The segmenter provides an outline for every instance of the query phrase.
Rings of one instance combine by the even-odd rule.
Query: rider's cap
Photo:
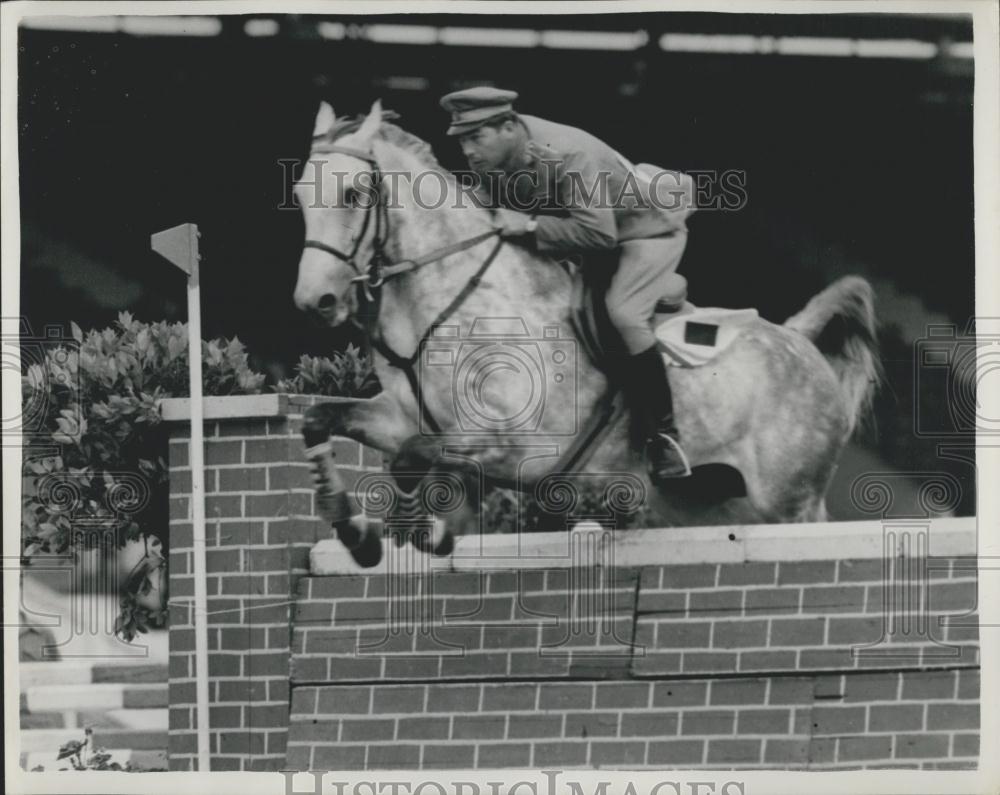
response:
[[[443,108],[451,113],[451,125],[447,131],[448,136],[461,135],[474,130],[496,116],[513,111],[512,103],[518,98],[518,94],[513,91],[484,86],[480,86],[450,93],[441,98],[440,103]]]

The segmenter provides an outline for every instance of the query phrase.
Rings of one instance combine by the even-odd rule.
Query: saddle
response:
[[[561,265],[567,269],[572,278],[572,298],[570,319],[577,337],[591,362],[608,377],[608,387],[583,426],[582,431],[563,454],[552,471],[566,473],[581,470],[590,456],[627,408],[615,364],[628,354],[620,335],[611,322],[606,307],[605,296],[617,264],[618,251],[589,254],[586,267],[578,257],[562,260]],[[678,313],[685,304],[687,279],[674,273],[668,291],[657,303],[655,311],[659,320],[661,314]]]
[[[571,258],[562,262],[572,278],[571,324],[591,363],[607,375],[613,374],[615,362],[627,353],[620,335],[610,320],[605,301],[606,293],[617,264],[618,252],[601,252],[589,256],[585,267],[580,258]],[[687,294],[687,280],[679,274],[672,273],[666,290],[655,306],[656,321],[654,325],[684,308]]]

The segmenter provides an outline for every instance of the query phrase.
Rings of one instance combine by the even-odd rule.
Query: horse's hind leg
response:
[[[389,468],[396,486],[397,505],[387,520],[387,527],[399,546],[418,535],[418,527],[434,520],[421,505],[421,485],[431,470],[438,455],[439,447],[421,435],[414,435],[404,441],[390,462]]]
[[[454,546],[452,527],[457,523],[473,521],[479,505],[480,493],[478,473],[469,471],[469,467],[442,455],[439,440],[417,435],[406,441],[391,462],[390,469],[398,488],[399,505],[390,522],[399,542],[409,540],[419,549],[441,556],[450,554]]]

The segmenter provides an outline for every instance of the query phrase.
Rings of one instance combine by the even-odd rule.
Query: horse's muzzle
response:
[[[341,325],[347,320],[351,312],[350,301],[341,300],[331,293],[327,293],[321,297],[314,307],[308,310],[310,317],[320,325],[333,328]]]

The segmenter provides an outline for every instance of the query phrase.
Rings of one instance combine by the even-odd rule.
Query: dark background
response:
[[[279,17],[279,35],[257,39],[243,34],[244,17],[225,18],[221,35],[203,38],[21,29],[19,46],[19,139],[22,237],[22,309],[33,329],[73,319],[85,328],[109,325],[123,308],[146,320],[185,319],[184,277],[149,252],[149,233],[186,221],[198,222],[202,233],[204,336],[237,335],[250,347],[255,367],[274,376],[286,374],[302,352],[327,353],[345,344],[348,336],[312,329],[291,303],[304,229],[297,210],[277,210],[289,190],[279,159],[305,157],[318,101],[328,99],[339,115],[366,111],[375,97],[402,115],[400,125],[429,141],[446,167],[465,166],[436,99],[453,89],[488,83],[520,91],[519,110],[588,129],[630,158],[680,170],[745,170],[749,204],[739,212],[703,212],[691,217],[688,249],[681,266],[694,301],[702,305],[757,306],[765,317],[780,322],[836,277],[854,271],[875,283],[887,384],[878,401],[878,424],[853,451],[863,466],[909,471],[952,470],[966,485],[962,511],[974,510],[970,467],[940,460],[934,443],[913,433],[914,402],[945,409],[941,390],[914,394],[913,346],[930,323],[955,323],[962,329],[974,313],[972,109],[972,60],[945,57],[923,60],[669,53],[656,46],[661,32],[719,33],[972,41],[971,20],[958,16],[817,16],[665,13],[648,15],[375,17],[339,19],[355,26],[344,41],[325,41],[315,33],[316,17]],[[650,44],[637,52],[615,52],[376,44],[365,40],[363,24],[376,23],[650,31]]]

